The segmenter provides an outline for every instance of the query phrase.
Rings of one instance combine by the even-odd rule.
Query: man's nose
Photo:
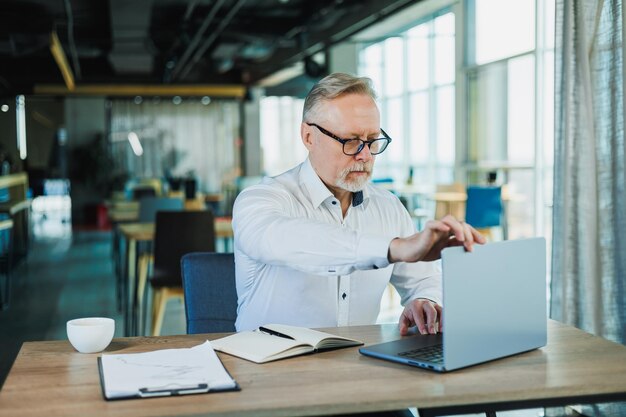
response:
[[[370,161],[373,157],[370,148],[366,143],[363,148],[359,153],[355,155],[355,158],[360,161],[364,161],[366,162]]]

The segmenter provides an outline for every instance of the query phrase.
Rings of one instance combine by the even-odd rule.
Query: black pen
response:
[[[294,338],[286,334],[273,330],[263,327],[259,327],[259,329],[261,332],[276,336],[277,336],[288,339],[295,340]]]

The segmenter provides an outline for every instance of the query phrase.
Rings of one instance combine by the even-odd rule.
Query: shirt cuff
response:
[[[377,269],[384,268],[390,265],[388,258],[388,252],[391,239],[378,236],[362,234],[359,238],[356,255],[357,257],[357,261],[356,268],[362,270]]]
[[[434,303],[435,303],[443,307],[440,296],[433,293],[426,292],[424,293],[419,295],[412,298],[407,304],[408,304],[415,300],[416,299],[427,299]]]

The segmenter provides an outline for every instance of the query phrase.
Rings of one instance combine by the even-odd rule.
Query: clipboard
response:
[[[190,384],[165,381],[154,386],[138,386],[134,389],[125,388],[124,392],[119,391],[112,395],[107,394],[105,374],[106,374],[103,363],[102,356],[97,358],[99,376],[102,394],[104,399],[108,401],[114,401],[128,399],[140,399],[170,396],[176,396],[202,394],[217,392],[240,391],[241,389],[237,382],[234,380],[212,348],[208,341],[203,344],[190,349],[173,349],[149,352],[143,354],[149,354],[171,352],[172,355],[185,355],[185,350],[203,348],[208,344],[208,348],[213,355],[208,357],[207,360],[210,365],[216,367],[219,365],[219,370],[223,372],[221,384],[211,384],[211,381],[207,381]],[[112,357],[116,356],[123,357],[127,357],[135,355],[143,355],[140,353],[134,353],[125,355],[106,355]],[[228,375],[227,376],[233,384],[224,384],[224,375]]]

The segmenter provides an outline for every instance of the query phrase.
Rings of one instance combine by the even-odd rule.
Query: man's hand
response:
[[[419,298],[410,302],[405,308],[399,320],[399,327],[401,335],[406,335],[410,327],[416,326],[421,334],[435,334],[442,331],[442,306],[427,299]]]
[[[452,246],[464,246],[467,251],[471,251],[474,243],[483,244],[486,242],[484,237],[470,225],[464,222],[459,221],[450,214],[439,220],[431,220],[426,223],[424,230],[411,236],[404,238],[396,238],[391,241],[389,248],[388,258],[391,263],[398,262],[408,262],[429,261],[438,260],[441,256],[441,252],[444,248]]]

